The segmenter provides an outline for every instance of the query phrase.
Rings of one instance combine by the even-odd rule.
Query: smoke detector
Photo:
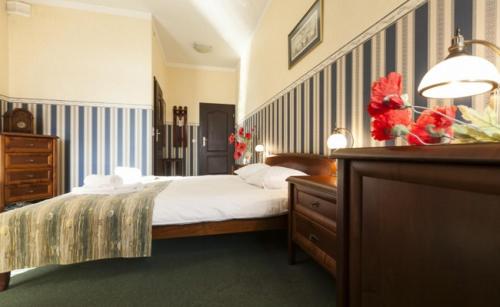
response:
[[[199,53],[205,54],[210,52],[212,51],[212,47],[211,45],[203,44],[195,42],[193,44],[193,49],[197,51]]]
[[[25,17],[31,17],[31,6],[30,4],[19,1],[7,1],[6,5],[7,11],[8,14],[24,16]]]

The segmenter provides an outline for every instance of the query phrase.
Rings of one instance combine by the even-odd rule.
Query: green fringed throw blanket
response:
[[[168,186],[169,182],[158,182],[145,185],[144,189],[137,192],[114,195],[74,195],[68,194],[33,205],[0,214],[0,273],[22,268],[43,266],[49,264],[69,264],[101,259],[124,257],[146,257],[151,255],[152,227],[152,212],[156,195]]]

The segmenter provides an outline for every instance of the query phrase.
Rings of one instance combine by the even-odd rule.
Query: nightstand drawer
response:
[[[317,262],[327,270],[335,277],[336,275],[336,265],[337,243],[336,237],[337,223],[337,199],[336,178],[332,176],[296,176],[287,178],[289,184],[289,209],[288,260],[290,264],[295,264],[296,245],[299,246]]]
[[[310,220],[304,216],[299,213],[293,213],[293,223],[294,227],[293,232],[294,240],[300,243],[302,241],[308,241],[331,257],[335,259],[336,253],[336,234],[333,232],[328,230],[322,226]]]
[[[304,190],[301,186],[297,186],[297,190],[295,194],[295,203],[298,209],[306,212],[310,210],[324,217],[333,221],[336,221],[337,215],[337,207],[336,200],[331,198],[322,197],[313,194],[309,191]]]

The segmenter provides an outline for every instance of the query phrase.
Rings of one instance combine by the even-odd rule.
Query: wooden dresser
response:
[[[317,262],[335,276],[336,274],[336,255],[337,251],[336,234],[337,209],[336,198],[336,177],[328,176],[298,176],[298,177],[288,177],[289,187],[289,236],[288,240],[289,264],[295,264],[295,245],[299,246]]]
[[[57,195],[57,137],[28,134],[10,133],[0,133],[0,213],[9,204],[22,201],[33,201],[45,199],[53,197]]]
[[[339,150],[334,155],[338,160],[338,233],[339,251],[337,259],[337,306],[495,306],[500,306],[500,144],[490,144],[374,148]]]

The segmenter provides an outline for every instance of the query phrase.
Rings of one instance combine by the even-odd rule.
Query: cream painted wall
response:
[[[10,67],[9,96],[23,98],[132,104],[152,105],[152,33],[151,20],[39,5],[32,5],[32,17],[28,18],[14,15],[8,16],[9,36],[9,63]]]
[[[271,2],[266,10],[256,31],[247,54],[241,58],[240,95],[238,105],[238,119],[240,120],[266,102],[276,94],[299,78],[326,58],[407,0],[324,0],[323,42],[289,70],[287,54],[287,37],[290,32],[314,2],[314,0],[270,0]]]
[[[0,95],[8,95],[8,27],[6,9],[6,0],[0,0]]]
[[[189,123],[199,123],[199,102],[212,103],[235,104],[237,100],[237,71],[226,71],[205,69],[178,67],[173,67],[169,66],[167,69],[167,79],[166,88],[162,88],[167,97],[166,101],[167,105],[167,121],[172,122],[172,106],[188,106],[188,119]]]

